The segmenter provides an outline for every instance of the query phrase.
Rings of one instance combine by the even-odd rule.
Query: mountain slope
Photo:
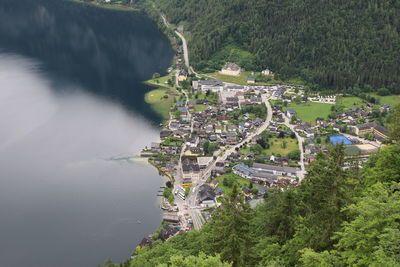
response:
[[[206,61],[216,52],[228,42],[235,42],[256,56],[255,68],[259,70],[267,67],[280,74],[283,78],[299,76],[311,83],[315,83],[323,87],[343,89],[358,87],[365,91],[386,87],[394,93],[400,93],[400,35],[400,0],[394,0],[251,0],[221,0],[217,1],[207,0],[154,0],[157,6],[166,13],[170,21],[176,24],[183,23],[191,34],[189,46],[192,60],[197,68],[204,68],[216,65]]]

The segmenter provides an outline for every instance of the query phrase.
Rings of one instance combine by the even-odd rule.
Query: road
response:
[[[184,55],[184,59],[186,67],[188,68],[188,72],[191,73],[193,69],[190,67],[189,60],[189,56],[187,42],[185,38],[181,33],[176,30],[174,30],[175,34],[181,39],[183,48]],[[171,28],[171,26],[167,19],[165,15],[161,13],[160,15],[164,23],[164,24],[167,28]]]
[[[214,160],[212,164],[207,169],[203,175],[202,180],[204,182],[208,179],[211,174],[212,171],[215,167],[216,162],[220,161],[224,161],[230,154],[236,151],[236,148],[238,148],[243,145],[247,142],[248,143],[256,136],[261,134],[263,131],[267,129],[272,119],[272,108],[270,103],[269,102],[270,95],[268,94],[262,94],[262,99],[265,104],[267,108],[267,117],[266,119],[261,126],[257,128],[257,130],[252,133],[246,137],[246,138],[236,145],[229,148],[224,151],[222,155],[218,156],[216,160]]]
[[[304,138],[299,135],[294,129],[295,125],[290,124],[290,121],[288,117],[284,114],[284,118],[285,120],[284,124],[292,130],[295,134],[298,141],[298,146],[301,153],[300,155],[300,159],[299,163],[301,168],[301,170],[297,172],[298,177],[300,182],[304,179],[306,173],[305,169],[304,158],[304,150],[303,148]]]
[[[201,213],[200,209],[197,205],[197,199],[198,189],[201,184],[204,184],[200,181],[193,181],[193,188],[185,200],[183,200],[178,196],[175,197],[175,203],[179,210],[178,215],[182,217],[186,214],[189,214],[192,219],[193,225],[196,230],[200,230],[205,221]],[[186,149],[186,143],[184,143],[182,148],[176,173],[175,178],[174,187],[175,189],[180,188],[183,182],[181,160],[183,156]],[[193,73],[198,74],[194,72],[192,67],[190,67],[189,60],[189,56],[188,51],[187,42],[185,38],[182,34],[175,30],[175,34],[182,40],[182,44],[183,48],[185,65],[188,69],[189,73]],[[166,27],[171,28],[170,24],[167,20],[164,14],[160,14],[161,17]],[[186,91],[182,90],[186,100],[184,105],[188,111],[188,103],[189,99],[188,95]],[[193,122],[191,114],[189,112],[189,119],[191,122],[191,132],[193,132]],[[178,78],[178,72],[176,75],[176,84],[179,88]]]
[[[188,70],[190,74],[191,70],[189,63],[189,58],[188,51],[187,42],[185,38],[182,34],[175,30],[175,33],[179,36],[182,41],[184,56],[184,58],[185,64],[188,69]]]
[[[269,102],[269,95],[262,95],[262,99],[265,104],[267,108],[267,115],[266,119],[261,126],[257,128],[257,129],[238,144],[229,148],[222,152],[222,154],[218,156],[216,160],[214,160],[204,172],[201,179],[197,181],[194,181],[194,189],[191,189],[195,192],[191,192],[187,199],[190,206],[191,214],[193,221],[194,226],[196,230],[200,229],[205,221],[201,214],[200,209],[195,206],[197,202],[196,198],[198,194],[198,189],[201,185],[205,183],[210,176],[212,171],[215,167],[216,162],[225,160],[231,153],[236,151],[235,148],[239,147],[245,143],[250,142],[252,138],[260,134],[265,130],[266,130],[270,123],[272,119],[272,108]]]

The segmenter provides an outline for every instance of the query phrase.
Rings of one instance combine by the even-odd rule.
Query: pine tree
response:
[[[222,201],[222,205],[213,217],[208,229],[211,230],[205,234],[207,234],[205,243],[210,253],[220,253],[222,261],[232,262],[232,266],[244,266],[244,264],[249,257],[250,237],[250,222],[249,220],[251,213],[250,207],[245,201],[244,197],[238,191],[237,185],[235,184],[231,192]]]

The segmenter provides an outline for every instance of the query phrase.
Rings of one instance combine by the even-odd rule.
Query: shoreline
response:
[[[125,5],[121,4],[113,4],[109,3],[109,4],[104,3],[104,4],[101,3],[89,2],[81,0],[68,0],[68,1],[83,5],[86,5],[95,7],[100,8],[117,11],[129,12],[136,11],[140,11],[140,9]]]
[[[144,8],[136,8],[118,4],[98,4],[94,2],[88,2],[81,0],[67,0],[77,4],[89,6],[106,9],[112,11],[133,12],[137,12],[144,11]],[[160,166],[158,166],[156,162],[148,157],[144,157],[140,155],[134,155],[127,160],[142,164],[148,164],[152,166],[157,170],[159,174],[164,180],[164,184],[160,188],[165,188],[166,183],[170,182],[174,183],[175,180],[172,174],[171,175],[164,172],[163,171]],[[143,82],[143,83],[152,87],[146,94],[154,90],[158,90],[160,89],[165,90],[170,93],[168,97],[174,97],[171,106],[177,102],[176,96],[183,95],[179,92],[170,92],[177,89],[173,87],[165,84],[151,82],[152,78],[148,80]],[[158,29],[161,31],[163,35],[167,37],[174,51],[176,51],[176,42],[174,42],[172,37],[167,33],[169,32],[163,29],[152,16],[150,16],[148,12],[143,12],[146,16],[156,23]],[[163,119],[159,129],[160,130],[164,127],[168,127],[170,122],[173,118],[171,112],[168,112],[168,117],[163,115],[152,107],[153,110],[160,115]],[[163,218],[164,210],[163,205],[166,199],[168,201],[164,196],[156,195],[155,200],[161,212],[160,214]],[[144,239],[153,237],[158,232],[162,230],[165,224],[162,218],[160,222],[158,228],[154,229],[151,234],[144,238]],[[145,94],[143,101],[145,101],[148,105],[153,106],[158,103],[151,103],[147,100]],[[175,54],[171,60],[171,67],[176,59],[176,55]],[[139,247],[141,242],[139,242],[136,247],[133,248],[133,252]],[[135,254],[133,253],[129,256],[132,258]]]

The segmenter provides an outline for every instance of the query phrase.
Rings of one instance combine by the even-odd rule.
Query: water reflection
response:
[[[120,106],[76,89],[72,90],[65,84],[63,93],[54,94],[51,82],[38,71],[38,65],[33,61],[10,55],[0,55],[0,241],[0,257],[4,266],[94,266],[108,256],[120,261],[128,256],[135,243],[158,226],[160,219],[155,198],[155,194],[162,181],[155,170],[147,165],[109,159],[130,155],[138,152],[142,145],[157,139],[157,130],[141,117],[134,116]]]
[[[58,77],[58,82],[74,82],[86,90],[115,100],[122,104],[125,108],[139,113],[152,121],[159,122],[160,118],[143,102],[143,96],[150,88],[140,82],[151,77],[154,72],[164,73],[170,62],[173,53],[167,40],[149,19],[138,13],[110,11],[61,0],[0,0],[0,48],[36,59],[43,63],[42,67],[46,72]],[[54,89],[59,90],[57,85]]]

